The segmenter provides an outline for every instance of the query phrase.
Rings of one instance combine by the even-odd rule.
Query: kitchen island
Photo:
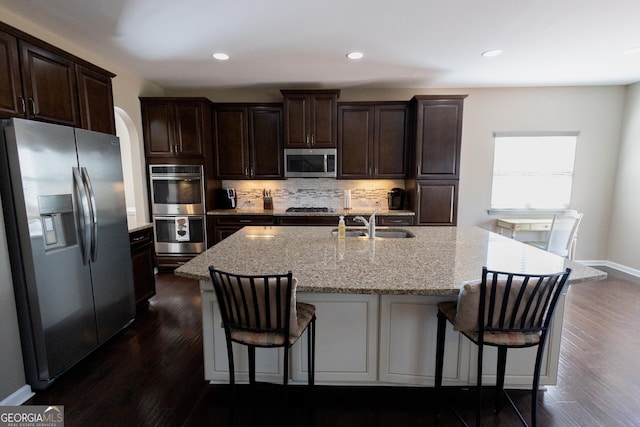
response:
[[[462,282],[480,279],[482,266],[497,270],[536,273],[550,273],[572,268],[569,285],[606,278],[605,273],[476,227],[402,227],[416,237],[395,239],[351,237],[339,239],[331,235],[332,227],[245,227],[176,270],[177,275],[199,280],[202,298],[205,378],[216,383],[228,381],[224,335],[208,269],[209,264],[226,271],[248,274],[285,273],[290,269],[298,280],[298,300],[317,305],[317,329],[316,382],[322,384],[379,384],[432,385],[434,379],[437,302],[456,298]],[[466,385],[475,383],[474,367],[475,348],[456,333],[447,333],[444,379],[446,384]],[[532,349],[510,350],[505,382],[508,387],[530,386],[534,354]],[[563,295],[557,309],[543,364],[541,384],[556,383],[564,299]],[[266,349],[257,356],[257,376],[263,380],[279,382],[282,374],[281,353]],[[293,347],[290,367],[292,381],[306,382],[306,346],[302,341]],[[246,378],[246,351],[236,351],[239,380]],[[486,356],[486,381],[491,382],[495,367],[493,351]]]

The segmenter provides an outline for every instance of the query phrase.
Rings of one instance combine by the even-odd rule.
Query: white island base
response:
[[[437,321],[437,303],[456,298],[435,296],[298,293],[298,300],[316,305],[317,312],[316,333],[316,359],[315,382],[322,385],[361,385],[434,386]],[[201,281],[205,379],[213,383],[229,383],[225,336],[211,282]],[[445,348],[443,384],[462,386],[476,384],[477,347],[448,325]],[[531,388],[536,347],[525,349],[508,349],[505,388]],[[281,384],[283,377],[283,350],[269,349],[256,349],[256,380]],[[556,385],[562,321],[553,323],[547,342],[540,379],[540,385]],[[306,332],[300,341],[293,346],[290,361],[290,384],[307,384]],[[248,363],[246,347],[234,344],[234,353],[237,382],[248,382]],[[484,354],[483,384],[495,384],[496,356],[495,348],[487,347]],[[555,318],[562,319],[565,299],[563,294],[556,309]]]
[[[298,300],[316,305],[316,360],[315,379],[318,384],[347,385],[385,385],[430,386],[434,385],[438,302],[456,300],[462,282],[479,279],[484,265],[490,270],[529,273],[552,273],[572,269],[565,292],[580,283],[606,278],[606,273],[476,227],[404,227],[416,237],[403,239],[336,238],[331,236],[331,227],[246,227],[217,244],[176,270],[177,275],[199,280],[202,299],[205,379],[212,382],[229,382],[226,344],[208,268],[212,265],[220,270],[245,274],[284,273],[290,269],[298,280]],[[463,386],[476,384],[477,347],[449,326],[445,347],[444,384]],[[541,385],[556,384],[565,300],[563,294],[557,306],[545,351],[540,381]],[[536,348],[508,350],[505,386],[511,388],[531,388]],[[282,381],[283,352],[272,349],[258,349],[256,358],[257,380],[278,383]],[[293,346],[289,369],[292,383],[306,383],[306,334]],[[486,347],[483,384],[495,383],[496,348]],[[247,350],[238,345],[234,355],[238,381],[247,381]]]

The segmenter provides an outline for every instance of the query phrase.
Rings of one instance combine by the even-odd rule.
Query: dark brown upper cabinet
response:
[[[179,158],[183,157],[198,158],[204,158],[205,146],[210,138],[210,126],[211,102],[204,98],[140,98],[141,103],[143,128],[146,157],[151,158]]]
[[[337,101],[340,91],[336,90],[280,90],[284,98],[284,148],[337,148]]]
[[[406,178],[407,174],[409,115],[408,102],[389,102],[387,103],[346,103],[338,105],[338,177],[349,179],[373,178],[384,179]]]
[[[0,23],[0,118],[18,117],[85,128],[86,129],[115,134],[115,128],[111,79],[113,74],[5,24]]]
[[[278,179],[284,177],[283,158],[283,109],[281,104],[216,104],[214,115],[215,129],[215,146],[216,178],[221,179]]]
[[[18,48],[18,42],[16,37],[8,33],[0,32],[0,118],[21,117],[25,117],[26,111],[26,107],[24,103],[24,98],[22,94],[22,84],[20,72]]]
[[[423,95],[412,98],[415,117],[415,161],[415,179],[459,179],[459,172],[461,143],[463,100],[467,95],[440,96]]]
[[[113,99],[111,77],[78,64],[76,64],[76,73],[80,111],[81,127],[85,129],[112,134],[116,134],[113,103]]]
[[[19,41],[19,45],[21,56],[22,73],[27,114],[29,118],[73,126],[80,126],[80,121],[78,111],[78,101],[75,68],[74,62],[62,56],[27,42]]]

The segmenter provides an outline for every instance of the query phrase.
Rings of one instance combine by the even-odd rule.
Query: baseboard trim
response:
[[[28,385],[24,385],[6,398],[0,402],[0,406],[17,406],[21,405],[35,395],[30,386]]]
[[[611,261],[601,260],[580,260],[579,263],[589,266],[595,267],[602,266],[610,268],[630,275],[635,277],[640,278],[640,270],[636,269],[620,264]]]

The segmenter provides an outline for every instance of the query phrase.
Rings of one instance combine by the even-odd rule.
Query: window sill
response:
[[[555,214],[559,214],[566,211],[568,209],[502,209],[488,209],[487,212],[489,215],[502,216],[507,215],[515,217],[547,217],[551,216]]]

